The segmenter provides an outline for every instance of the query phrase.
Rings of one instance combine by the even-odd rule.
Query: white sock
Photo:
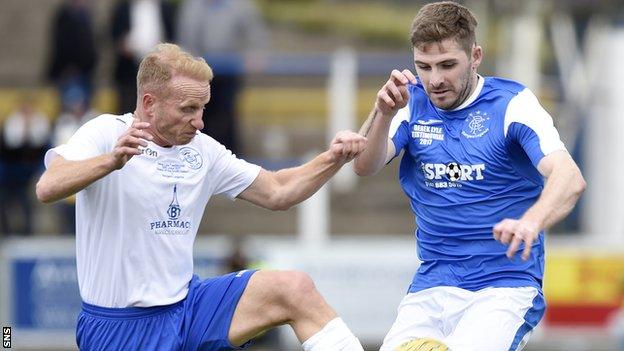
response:
[[[304,351],[363,351],[363,348],[357,338],[353,334],[341,318],[337,317],[329,322],[319,331],[304,342],[302,346],[303,346]]]

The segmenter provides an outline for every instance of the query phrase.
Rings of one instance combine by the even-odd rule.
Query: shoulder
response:
[[[86,121],[79,129],[79,133],[82,135],[90,135],[94,137],[107,139],[116,138],[131,126],[133,119],[132,114],[121,115],[103,114]]]
[[[107,130],[121,129],[124,130],[130,127],[132,123],[133,119],[133,115],[129,113],[124,115],[102,114],[87,121],[84,125],[93,128],[104,128]]]
[[[508,79],[497,77],[485,77],[484,88],[485,92],[492,92],[503,95],[508,95],[512,97],[527,89],[524,85],[516,81]]]
[[[209,164],[213,164],[215,160],[225,155],[232,155],[232,153],[227,150],[224,145],[219,142],[210,136],[204,133],[198,132],[195,138],[189,143],[180,147],[188,149],[195,150],[208,160]]]

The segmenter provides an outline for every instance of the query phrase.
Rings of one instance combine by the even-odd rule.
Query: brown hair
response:
[[[168,92],[169,87],[168,83],[175,74],[180,74],[197,80],[209,82],[213,77],[212,70],[203,58],[199,57],[194,57],[190,54],[184,51],[178,45],[167,43],[162,43],[155,46],[155,48],[143,58],[139,66],[137,77],[137,87],[139,95],[144,92],[149,91],[160,96]]]
[[[475,31],[477,24],[477,20],[471,11],[467,8],[457,3],[450,1],[444,1],[435,3],[428,4],[422,7],[414,19],[411,31],[411,42],[414,48],[421,48],[426,44],[434,42],[440,42],[446,39],[453,39],[470,55],[473,46],[476,42]]]

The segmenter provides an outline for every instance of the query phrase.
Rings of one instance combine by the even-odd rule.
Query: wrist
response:
[[[535,212],[538,212],[536,211],[528,211],[519,219],[522,221],[528,223],[536,228],[538,232],[544,229],[545,218],[541,215]]]
[[[334,152],[333,153],[331,149],[327,150],[320,155],[321,158],[323,163],[328,165],[331,167],[337,167],[339,168],[343,166],[346,162],[344,158],[339,156]]]
[[[387,121],[389,123],[394,117],[398,111],[386,111],[382,110],[376,103],[375,108],[375,112],[383,121]]]

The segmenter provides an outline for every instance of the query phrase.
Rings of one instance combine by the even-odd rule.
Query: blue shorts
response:
[[[195,350],[214,351],[239,349],[230,343],[228,335],[235,308],[251,276],[256,272],[250,270],[233,273],[202,281],[195,275],[190,282],[188,294],[186,298],[172,305],[151,307],[107,308],[83,303],[78,319],[76,338],[78,346],[81,350],[181,350]]]

